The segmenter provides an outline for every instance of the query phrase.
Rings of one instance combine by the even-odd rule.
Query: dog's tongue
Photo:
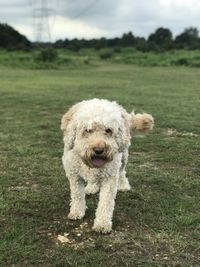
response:
[[[95,157],[93,158],[92,159],[92,164],[96,167],[100,167],[104,165],[105,161],[103,158],[99,157]]]

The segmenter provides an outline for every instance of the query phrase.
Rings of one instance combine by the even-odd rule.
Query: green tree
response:
[[[121,44],[124,46],[133,46],[135,43],[135,38],[133,34],[131,33],[133,32],[129,32],[124,34],[123,35],[121,39]]]
[[[198,29],[194,27],[189,27],[191,28],[186,28],[183,33],[182,33],[176,37],[174,43],[175,43],[175,47],[178,48],[189,49],[193,49],[200,48],[200,44],[199,33]]]
[[[162,49],[170,49],[172,46],[173,37],[172,36],[172,32],[168,29],[160,27],[155,32],[150,35],[148,39],[148,43],[152,45],[153,43],[157,46]]]
[[[4,24],[0,23],[0,47],[6,48],[19,49],[26,49],[30,47],[31,45],[31,44],[28,39],[17,31],[7,24]]]

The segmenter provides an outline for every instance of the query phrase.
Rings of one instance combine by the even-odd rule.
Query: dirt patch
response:
[[[87,233],[91,231],[92,230],[88,227],[88,223],[87,222],[83,222],[79,227],[77,227],[68,233],[63,233],[53,237],[54,241],[54,242],[57,246],[62,245],[70,246],[76,250],[91,247],[95,247],[95,239],[92,237],[88,237]]]
[[[158,168],[151,163],[150,162],[146,162],[146,163],[139,165],[138,167],[142,169],[150,169],[157,170]]]
[[[177,137],[175,136],[180,137],[198,137],[198,135],[192,132],[179,132],[175,129],[169,128],[164,131],[164,135],[168,136],[169,137]]]
[[[38,184],[30,183],[31,182],[27,182],[24,184],[20,183],[19,185],[9,187],[9,191],[19,191],[17,192],[26,191],[33,191],[37,192],[49,189],[49,187],[45,186],[45,187]]]
[[[80,226],[72,230],[68,233],[63,233],[56,236],[50,233],[47,233],[47,235],[52,237],[54,242],[57,246],[69,246],[76,250],[94,247],[101,247],[102,245],[101,243],[103,238],[104,241],[106,241],[106,246],[105,244],[106,249],[111,249],[114,245],[122,242],[125,243],[127,242],[127,234],[130,230],[130,226],[127,227],[123,232],[114,230],[109,234],[104,235],[102,234],[98,234],[99,238],[96,237],[96,234],[90,232],[92,231],[90,226],[89,226],[87,222],[83,222],[85,223],[80,224]]]

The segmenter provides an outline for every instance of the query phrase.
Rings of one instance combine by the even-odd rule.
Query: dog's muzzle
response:
[[[99,168],[103,167],[106,163],[112,161],[113,157],[112,155],[110,146],[109,146],[105,144],[102,146],[95,146],[86,151],[86,154],[84,158],[84,161],[89,167],[94,168]]]

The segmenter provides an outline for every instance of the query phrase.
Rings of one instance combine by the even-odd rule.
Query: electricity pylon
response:
[[[48,0],[31,0],[30,3],[32,7],[33,11],[34,29],[34,35],[35,41],[39,43],[44,42],[51,42],[51,31],[50,18],[54,17],[54,21],[55,19],[55,9],[49,7],[50,5]]]

